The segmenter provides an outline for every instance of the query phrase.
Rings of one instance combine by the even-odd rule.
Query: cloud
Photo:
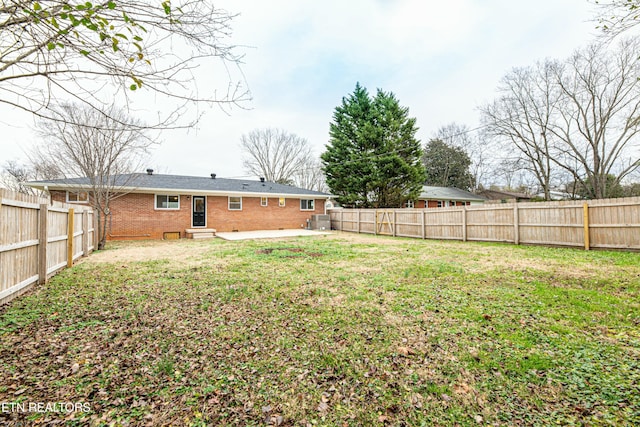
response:
[[[244,175],[239,148],[240,136],[256,128],[279,127],[309,139],[318,154],[327,142],[329,125],[334,109],[359,81],[373,93],[377,87],[394,92],[402,105],[409,107],[420,128],[419,138],[425,141],[442,125],[455,121],[474,127],[477,123],[477,106],[493,97],[499,80],[511,67],[531,64],[546,57],[563,57],[592,39],[595,23],[588,21],[594,13],[586,0],[542,0],[525,2],[505,0],[459,0],[455,1],[413,0],[296,1],[220,0],[217,5],[239,15],[232,24],[231,42],[238,45],[245,55],[243,70],[254,98],[248,109],[233,109],[229,114],[213,109],[206,112],[196,132],[165,132],[162,138],[164,142],[155,155],[154,166],[166,166],[174,173],[207,175],[213,171],[224,177]],[[227,76],[224,70],[214,64],[197,70],[199,88],[225,87]],[[6,153],[6,142],[0,142],[0,153]],[[149,112],[158,107],[152,103],[147,108]],[[21,141],[21,135],[12,140]]]

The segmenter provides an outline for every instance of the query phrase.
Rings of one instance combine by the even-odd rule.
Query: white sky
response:
[[[372,93],[378,88],[395,93],[402,105],[408,107],[419,128],[418,137],[424,143],[443,125],[454,122],[474,128],[478,125],[478,106],[493,99],[498,82],[512,67],[529,65],[545,57],[562,58],[593,40],[596,34],[593,6],[586,0],[455,0],[334,0],[316,1],[270,0],[224,0],[213,4],[240,15],[234,20],[232,43],[243,46],[239,52],[245,54],[243,68],[253,99],[244,110],[236,108],[227,114],[215,108],[207,110],[197,129],[165,132],[149,163],[156,171],[177,174],[207,176],[214,171],[220,177],[245,177],[239,146],[240,136],[256,128],[278,127],[308,139],[319,156],[328,140],[328,130],[334,109],[354,88],[357,80]],[[31,130],[33,118],[0,104],[0,166],[10,159],[22,160],[29,144],[40,143]],[[198,82],[199,90],[206,90],[208,80],[224,84],[226,75],[202,75]]]

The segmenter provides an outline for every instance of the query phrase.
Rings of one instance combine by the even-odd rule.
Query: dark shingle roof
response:
[[[419,197],[420,200],[430,199],[431,200],[444,200],[467,201],[486,201],[486,198],[454,187],[423,186],[422,191]]]
[[[135,173],[115,176],[115,187],[120,187],[124,190],[131,192],[148,192],[162,190],[170,192],[186,192],[226,194],[238,194],[247,193],[262,194],[331,197],[329,194],[277,183],[252,180],[231,179],[172,175]],[[59,179],[43,181],[33,181],[28,183],[31,187],[40,188],[46,186],[50,189],[65,189],[89,187],[90,183],[89,178],[81,178]]]

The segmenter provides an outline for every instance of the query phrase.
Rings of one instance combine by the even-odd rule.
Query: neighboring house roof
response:
[[[512,199],[521,200],[529,200],[533,197],[524,193],[513,192],[498,190],[482,190],[478,193],[489,199],[494,200]]]
[[[555,201],[567,200],[580,199],[580,197],[570,193],[560,191],[556,191],[553,190],[549,191],[550,200]],[[535,196],[542,199],[546,198],[544,193],[539,193]]]
[[[283,184],[250,180],[187,176],[141,173],[116,175],[114,180],[116,191],[142,193],[155,193],[162,192],[175,194],[216,195],[228,195],[263,196],[267,195],[289,197],[306,197],[311,196],[325,198],[330,198],[330,194],[305,189]],[[77,178],[46,180],[29,182],[26,184],[37,189],[60,190],[66,190],[89,189],[91,186],[89,178]]]
[[[452,187],[423,186],[422,191],[418,198],[420,200],[443,200],[466,201],[485,201],[486,198],[474,194],[467,191]]]

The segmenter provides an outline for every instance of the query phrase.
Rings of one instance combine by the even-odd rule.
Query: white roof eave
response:
[[[152,194],[160,194],[193,195],[244,197],[273,197],[317,199],[329,199],[335,197],[331,195],[299,194],[269,192],[231,191],[180,189],[154,188],[141,188],[124,186],[119,188],[114,188],[113,192]],[[48,190],[54,190],[65,191],[71,189],[82,189],[86,191],[87,187],[80,184],[67,184],[61,185],[57,183],[50,183],[42,182],[35,184],[25,184],[37,189],[44,190],[46,186]]]

